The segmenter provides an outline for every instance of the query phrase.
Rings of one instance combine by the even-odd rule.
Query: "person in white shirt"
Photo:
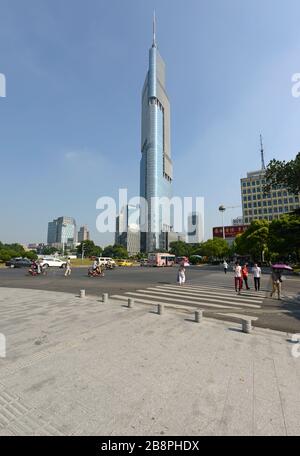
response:
[[[240,294],[242,286],[242,269],[238,261],[235,263],[234,270],[235,287],[235,291],[239,293],[237,294]]]
[[[224,260],[223,265],[225,275],[227,272],[228,266],[228,262],[227,264],[226,260]]]
[[[260,286],[261,272],[261,268],[255,263],[253,268],[252,271],[254,276],[254,280],[255,290],[258,291],[260,290]]]

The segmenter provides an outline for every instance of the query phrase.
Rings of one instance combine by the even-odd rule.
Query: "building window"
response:
[[[257,207],[257,203],[255,201],[253,204],[253,207]]]
[[[257,209],[254,209],[254,214],[257,215]]]
[[[245,223],[248,223],[248,217],[245,217]]]
[[[275,198],[273,201],[274,206],[275,205],[277,205],[277,200]]]

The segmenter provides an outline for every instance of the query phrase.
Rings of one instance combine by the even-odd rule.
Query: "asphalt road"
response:
[[[100,296],[104,293],[119,295],[129,292],[164,285],[176,285],[177,268],[159,268],[125,267],[105,272],[105,277],[87,277],[87,268],[73,268],[71,277],[64,277],[64,270],[58,269],[49,269],[47,275],[34,277],[29,276],[26,269],[12,269],[6,268],[0,269],[0,286],[4,287],[37,289],[66,292],[78,295],[80,289],[86,289],[86,294]],[[256,326],[290,332],[300,332],[300,278],[288,276],[283,285],[283,301],[270,299],[268,291],[270,286],[270,278],[265,273],[262,279],[263,301],[260,309],[254,311],[259,319],[255,322]],[[224,288],[224,296],[230,294],[235,295],[233,284],[233,276],[231,271],[225,276],[221,267],[215,266],[206,266],[202,267],[190,267],[187,271],[187,285],[198,286],[210,286],[214,287],[219,284],[221,288],[220,293]],[[220,319],[226,319],[209,309],[204,313],[209,316]],[[250,293],[255,293],[252,289]]]

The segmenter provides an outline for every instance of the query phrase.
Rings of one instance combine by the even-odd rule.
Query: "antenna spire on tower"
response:
[[[261,166],[262,170],[265,170],[266,169],[264,159],[264,150],[263,145],[262,136],[260,133],[260,137],[261,153]]]
[[[156,47],[156,18],[155,11],[154,9],[153,16],[153,40],[152,47]]]

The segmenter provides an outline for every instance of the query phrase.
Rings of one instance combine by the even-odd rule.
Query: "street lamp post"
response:
[[[223,239],[225,239],[225,235],[224,220],[224,213],[226,209],[225,206],[221,205],[219,207],[219,211],[221,212],[222,220],[222,225]]]

